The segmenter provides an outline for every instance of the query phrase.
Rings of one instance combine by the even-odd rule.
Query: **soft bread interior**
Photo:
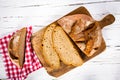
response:
[[[38,58],[42,65],[43,66],[45,67],[48,72],[50,72],[54,69],[52,68],[48,65],[44,59],[42,52],[43,52],[43,48],[42,44],[44,32],[45,32],[46,28],[44,28],[40,30],[32,35],[31,42],[32,42],[32,46]]]
[[[52,33],[54,29],[54,28],[57,26],[53,24],[49,26],[48,26],[45,31],[44,34],[42,44],[43,48],[43,52],[42,52],[44,59],[48,65],[54,69],[58,69],[60,66],[60,62],[59,57],[53,46],[52,35]]]
[[[57,26],[54,30],[53,35],[53,41],[54,47],[58,54],[62,62],[67,65],[79,66],[83,64],[83,61],[79,54],[79,52],[75,49],[75,45],[73,45],[70,39],[61,27]]]

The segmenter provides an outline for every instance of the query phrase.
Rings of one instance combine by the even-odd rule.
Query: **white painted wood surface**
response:
[[[116,20],[114,23],[114,24],[108,26],[103,29],[103,35],[106,42],[107,46],[106,50],[96,57],[87,62],[83,65],[80,67],[74,69],[64,75],[60,77],[55,79],[56,80],[120,80],[120,36],[119,38],[120,32],[120,4],[119,0],[114,0],[116,1],[110,0],[0,0],[0,38],[1,38],[11,32],[21,28],[25,26],[29,26],[32,25],[35,32],[45,26],[58,19],[67,13],[81,6],[85,6],[90,12],[92,15],[94,19],[99,20],[103,18],[106,15],[110,13],[114,15],[116,19]],[[29,74],[27,80],[50,80],[54,79],[53,77],[49,76],[46,72],[44,68],[43,68],[36,71],[31,74]],[[2,56],[0,54],[0,79],[4,79],[6,78]]]

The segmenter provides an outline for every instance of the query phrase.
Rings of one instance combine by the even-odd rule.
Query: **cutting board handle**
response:
[[[98,21],[101,27],[102,28],[103,28],[108,25],[112,24],[115,20],[115,17],[111,14],[109,14],[105,16],[102,20]]]

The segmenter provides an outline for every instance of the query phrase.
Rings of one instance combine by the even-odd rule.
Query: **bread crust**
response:
[[[26,40],[25,42],[26,38],[26,32],[27,34],[26,28],[22,28],[22,29],[15,33],[11,38],[8,44],[8,48],[9,56],[12,62],[18,66],[18,67],[22,68],[24,63],[25,57],[25,44]]]

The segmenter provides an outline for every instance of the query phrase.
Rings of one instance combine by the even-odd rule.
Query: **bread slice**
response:
[[[43,52],[42,52],[44,59],[48,65],[54,69],[58,69],[60,66],[60,62],[59,57],[54,48],[53,47],[52,34],[53,31],[56,26],[57,25],[51,24],[53,25],[48,26],[45,31],[44,34],[42,43],[43,47]]]
[[[26,34],[27,30],[26,32],[26,28],[22,28],[22,29],[15,33],[10,40],[8,46],[9,55],[13,63],[15,63],[18,67],[22,68],[22,65],[23,67],[25,56],[24,58],[25,54],[25,46]]]
[[[54,70],[54,69],[49,66],[44,59],[42,52],[43,52],[43,48],[42,44],[43,38],[44,33],[47,27],[44,28],[33,34],[32,35],[31,40],[32,46],[35,52],[35,53],[37,56],[42,65],[43,66],[44,66],[47,71],[50,72]]]
[[[60,57],[61,61],[63,61],[64,64],[69,65],[75,66],[79,66],[83,64],[83,61],[79,54],[80,53],[76,50],[75,45],[73,45],[72,41],[70,39],[61,27],[57,26],[54,30],[53,35],[53,41],[55,49],[58,53],[59,57]]]

